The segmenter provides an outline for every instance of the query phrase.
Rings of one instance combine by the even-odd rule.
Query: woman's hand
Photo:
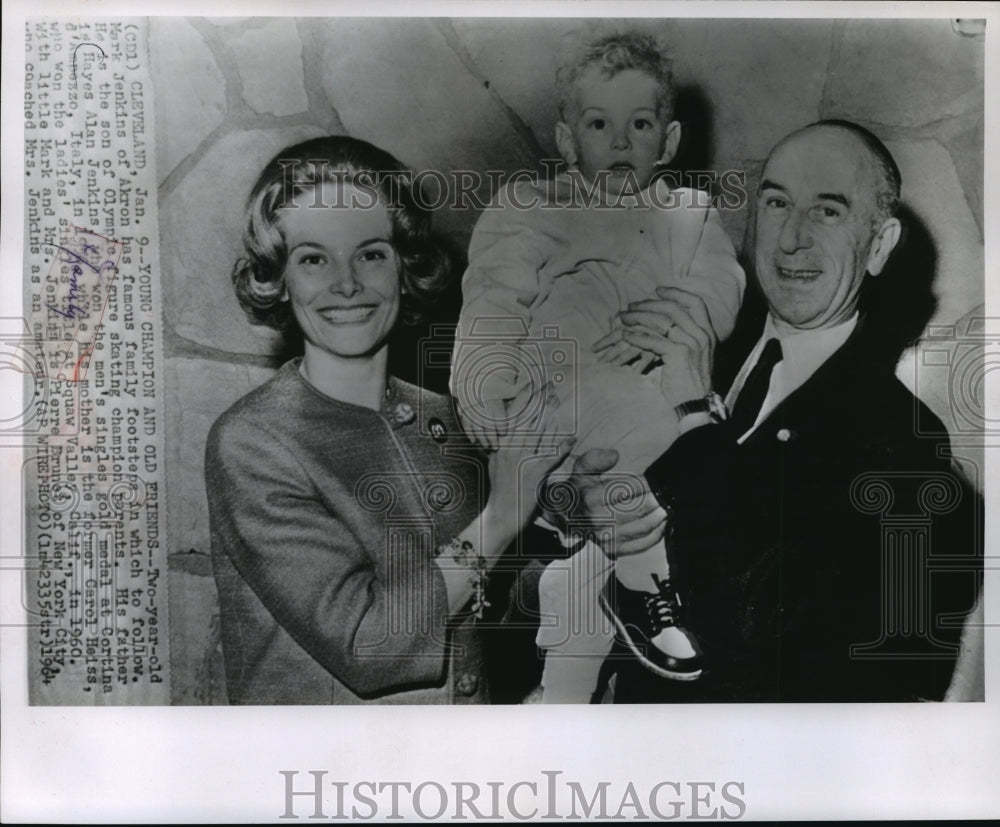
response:
[[[513,537],[528,524],[538,507],[538,493],[547,476],[567,459],[577,439],[558,436],[551,415],[560,403],[548,385],[539,391],[544,395],[543,403],[537,406],[537,412],[530,423],[514,432],[499,436],[497,449],[490,454],[488,466],[491,486],[491,495],[484,514],[494,526]],[[530,388],[526,388],[511,403],[523,411],[531,402]]]

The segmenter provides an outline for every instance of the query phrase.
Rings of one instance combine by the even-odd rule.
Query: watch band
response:
[[[716,392],[711,392],[702,398],[687,401],[675,406],[674,410],[679,420],[692,413],[708,413],[714,422],[724,422],[728,417],[728,411],[721,397]]]
[[[705,398],[687,401],[675,406],[674,410],[678,418],[681,419],[688,415],[696,413],[705,413],[709,412],[709,403]]]

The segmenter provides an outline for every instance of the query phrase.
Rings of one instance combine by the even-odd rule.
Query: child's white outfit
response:
[[[478,221],[471,239],[468,268],[463,279],[463,302],[452,368],[452,391],[466,412],[488,397],[510,400],[525,383],[550,380],[560,403],[554,415],[561,434],[577,436],[576,455],[593,448],[614,448],[621,456],[611,475],[638,475],[677,438],[678,420],[672,408],[686,399],[668,399],[662,391],[659,366],[645,375],[598,361],[591,345],[611,331],[617,315],[631,302],[655,298],[657,286],[678,286],[704,299],[715,332],[721,340],[731,332],[742,298],[746,279],[708,194],[690,189],[671,190],[662,179],[637,195],[606,199],[614,206],[580,203],[581,180],[573,170],[544,183],[521,181],[507,188]],[[550,563],[540,583],[541,624],[536,643],[547,652],[543,682],[545,701],[586,702],[595,689],[600,666],[612,646],[613,629],[597,602],[612,567],[624,587],[650,592],[653,572],[667,575],[665,545],[611,563],[595,545],[589,543],[567,560]]]

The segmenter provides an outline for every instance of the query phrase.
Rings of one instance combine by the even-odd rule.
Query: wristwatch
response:
[[[713,391],[702,398],[681,403],[673,408],[679,420],[692,413],[708,413],[714,422],[720,423],[728,420],[728,411],[721,397]]]

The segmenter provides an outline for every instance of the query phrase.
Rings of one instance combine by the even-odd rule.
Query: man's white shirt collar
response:
[[[848,339],[856,326],[859,313],[855,313],[850,319],[834,327],[812,330],[778,329],[769,313],[766,321],[763,334],[737,376],[726,398],[726,404],[730,411],[750,372],[756,364],[769,338],[778,338],[782,349],[782,359],[772,371],[769,388],[755,423],[738,441],[742,443],[770,413],[793,392],[808,380],[818,368],[832,356]]]

